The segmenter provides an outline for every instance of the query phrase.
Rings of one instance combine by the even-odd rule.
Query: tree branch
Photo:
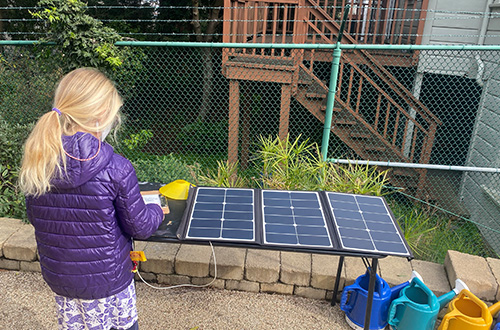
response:
[[[211,42],[213,39],[215,31],[217,27],[220,23],[220,21],[218,21],[221,10],[224,4],[224,0],[215,0],[215,1],[212,7],[214,7],[210,12],[209,18],[210,18],[206,33],[205,40],[207,42]]]
[[[192,23],[194,32],[196,35],[196,40],[200,42],[203,41],[201,28],[199,11],[199,0],[192,0],[192,7],[193,5],[192,14]]]

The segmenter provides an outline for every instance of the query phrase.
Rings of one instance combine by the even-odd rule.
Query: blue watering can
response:
[[[411,281],[410,285],[401,290],[399,298],[393,300],[389,308],[388,323],[396,330],[433,330],[439,311],[455,297],[459,293],[464,289],[468,289],[465,283],[457,278],[456,284],[454,289],[438,298],[423,282],[420,278],[415,277]]]
[[[354,329],[363,329],[364,325],[370,275],[370,268],[366,273],[358,277],[353,284],[344,288],[341,299],[340,305],[340,309],[345,312],[347,323]],[[373,298],[372,309],[369,329],[374,330],[384,329],[388,323],[387,321],[388,309],[392,300],[399,296],[400,291],[411,282],[405,282],[392,288],[389,287],[388,283],[376,274],[375,286]],[[412,278],[415,276],[420,277],[417,272],[413,272]]]

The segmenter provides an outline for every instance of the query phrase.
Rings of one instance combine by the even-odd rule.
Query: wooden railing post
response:
[[[228,140],[228,163],[236,163],[238,160],[238,153],[239,123],[239,106],[240,102],[239,91],[239,81],[233,79],[229,81],[229,107]]]
[[[308,11],[306,7],[306,0],[298,0],[298,5],[296,11],[295,27],[297,32],[297,36],[294,36],[295,43],[299,43],[300,44],[305,43],[306,39],[306,37],[307,29],[305,20],[307,19]]]

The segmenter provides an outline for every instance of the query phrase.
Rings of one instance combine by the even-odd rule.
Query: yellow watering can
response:
[[[493,318],[500,310],[500,301],[488,308],[486,304],[478,298],[467,289],[463,289],[455,299],[451,301],[448,307],[448,313],[444,316],[441,324],[438,330],[489,330],[493,322]]]

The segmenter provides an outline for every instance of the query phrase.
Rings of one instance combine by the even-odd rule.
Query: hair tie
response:
[[[53,111],[57,112],[60,117],[61,113],[61,112],[58,108],[54,107],[53,109],[52,107],[52,111]]]

